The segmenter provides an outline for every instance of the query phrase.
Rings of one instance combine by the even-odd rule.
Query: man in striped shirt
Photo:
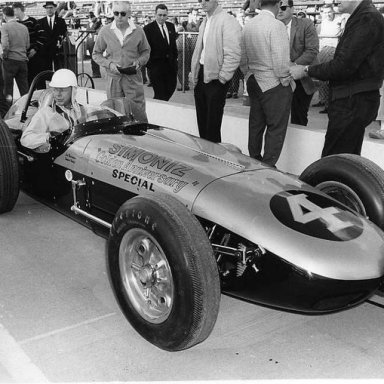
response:
[[[248,147],[250,156],[274,167],[282,150],[286,133],[290,111],[294,82],[289,74],[290,56],[289,40],[285,25],[275,18],[279,9],[280,0],[260,0],[261,12],[255,17],[245,24],[243,38],[243,50],[241,64],[241,68],[245,76],[250,102],[249,129],[249,138]],[[264,150],[262,156],[263,138],[265,132]]]

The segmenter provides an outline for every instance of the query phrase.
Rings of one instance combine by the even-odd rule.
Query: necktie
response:
[[[161,26],[163,37],[167,43],[168,45],[168,41],[166,33],[164,27],[163,23]]]
[[[49,17],[49,24],[51,31],[53,28],[52,21],[52,17]]]

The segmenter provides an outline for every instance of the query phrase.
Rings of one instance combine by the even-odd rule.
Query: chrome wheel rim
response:
[[[137,312],[146,320],[151,323],[158,324],[164,322],[168,317],[171,311],[174,299],[174,285],[170,266],[164,252],[154,237],[144,230],[137,227],[126,232],[122,239],[119,250],[119,263],[121,278],[125,294]]]
[[[363,203],[359,196],[348,186],[342,183],[335,181],[328,181],[320,183],[315,187],[320,190],[324,193],[350,208],[356,212],[366,217],[367,216],[365,208]]]

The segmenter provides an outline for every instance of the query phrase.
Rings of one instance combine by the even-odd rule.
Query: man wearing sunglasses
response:
[[[136,25],[129,19],[131,15],[131,7],[129,2],[125,1],[114,1],[112,8],[114,18],[113,22],[101,28],[96,40],[92,56],[94,61],[105,68],[107,76],[107,98],[126,97],[135,102],[145,115],[145,104],[142,74],[140,68],[146,64],[150,55],[150,48],[144,32],[142,28]]]
[[[328,116],[329,120],[322,153],[322,157],[334,154],[345,153],[360,154],[364,137],[365,128],[376,118],[380,101],[379,90],[383,83],[384,71],[384,19],[371,0],[342,0],[337,9],[341,13],[347,13],[351,14],[345,26],[344,32],[341,36],[332,60],[316,65],[299,65],[290,67],[291,74],[296,80],[308,76],[330,82],[330,97],[328,109]]]
[[[199,0],[207,16],[203,21],[200,27],[196,46],[192,58],[191,68],[193,85],[195,86],[194,93],[198,126],[200,137],[215,142],[221,142],[221,125],[226,97],[230,82],[236,70],[239,66],[241,57],[241,29],[240,25],[234,17],[230,15],[218,4],[218,0]]]
[[[168,14],[168,9],[165,4],[158,4],[155,9],[155,20],[144,27],[144,31],[151,49],[150,57],[147,66],[154,92],[154,99],[168,101],[171,97],[176,89],[178,64],[177,60],[178,54],[176,43],[177,36],[174,24],[166,21]]]
[[[319,52],[319,39],[314,25],[312,21],[308,19],[301,19],[294,16],[293,0],[281,0],[279,11],[277,15],[277,19],[283,22],[286,26],[290,42],[290,60],[293,66],[297,64],[302,65],[317,64],[317,56]],[[296,81],[296,88],[293,94],[291,106],[291,123],[306,126],[308,122],[308,112],[311,100],[316,89],[314,84],[311,78],[307,77],[300,80]]]

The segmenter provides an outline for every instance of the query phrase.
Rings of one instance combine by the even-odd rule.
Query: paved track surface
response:
[[[89,230],[25,195],[21,194],[13,212],[0,216],[0,254],[1,258],[0,281],[0,382],[152,381],[189,380],[235,380],[341,378],[384,378],[384,309],[366,303],[351,310],[325,316],[304,316],[265,308],[222,295],[219,317],[212,334],[205,342],[187,351],[171,353],[157,349],[139,336],[121,314],[113,296],[106,273],[105,256],[106,241]]]

